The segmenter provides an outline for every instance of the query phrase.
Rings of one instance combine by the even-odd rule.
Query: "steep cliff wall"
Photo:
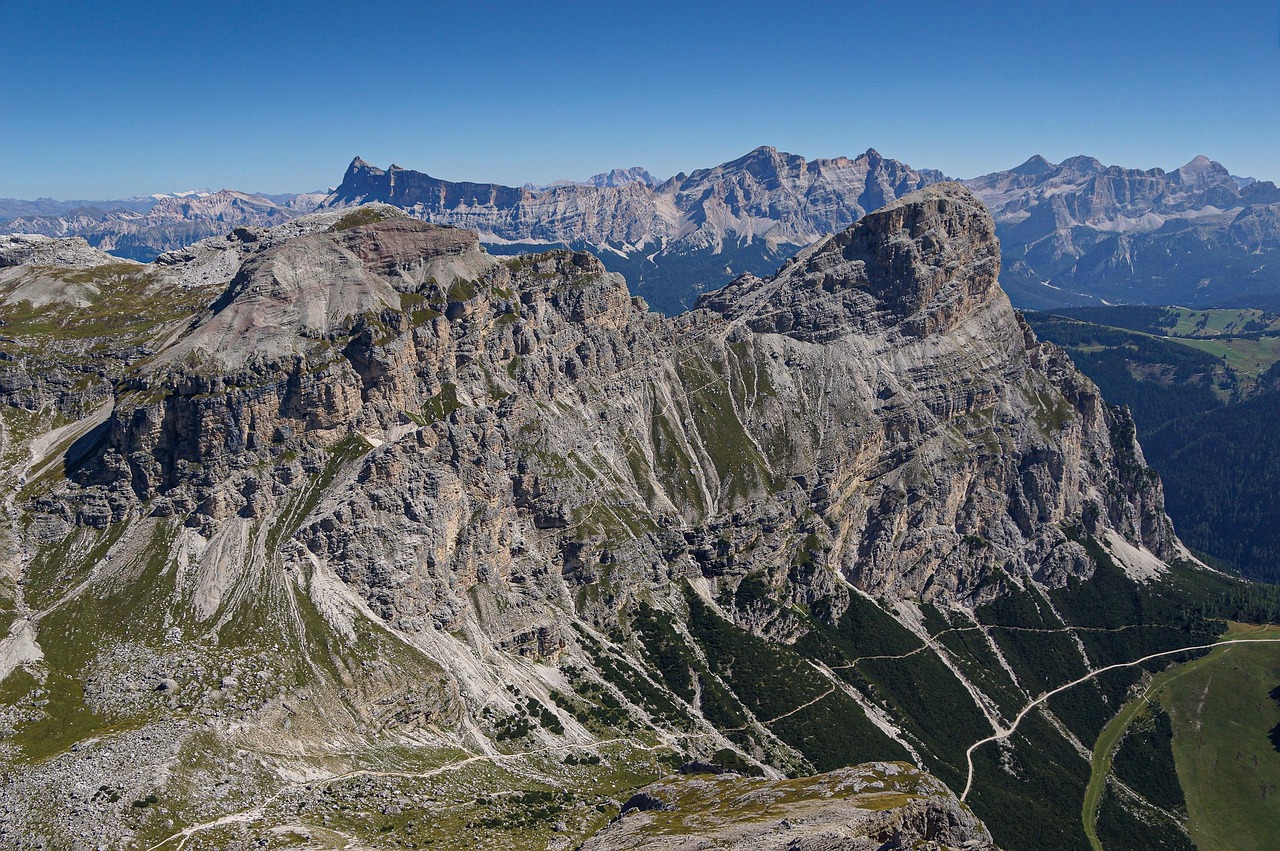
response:
[[[149,266],[133,297],[219,292],[122,369],[109,409],[23,450],[10,516],[10,636],[0,647],[10,673],[11,763],[24,788],[0,828],[38,837],[76,797],[91,835],[163,840],[166,813],[93,796],[90,778],[110,769],[122,778],[116,798],[162,789],[194,838],[214,843],[301,817],[331,792],[356,809],[356,780],[397,776],[397,807],[431,807],[421,782],[445,772],[504,766],[498,789],[572,774],[562,809],[583,838],[611,811],[600,790],[637,787],[691,757],[778,777],[880,759],[911,759],[960,789],[966,760],[958,730],[977,740],[1012,711],[1000,688],[1032,692],[1009,668],[1009,686],[975,685],[953,652],[923,639],[922,606],[972,619],[977,605],[1010,595],[1044,595],[1098,569],[1093,542],[1158,563],[1178,553],[1157,480],[1144,466],[1127,414],[1109,407],[1056,349],[1037,343],[996,284],[999,252],[990,215],[963,187],[944,182],[898,200],[795,257],[769,278],[744,277],[673,320],[650,312],[593,255],[563,251],[499,259],[482,252],[475,233],[413,221],[384,207],[328,212],[269,230],[246,229]],[[864,682],[856,669],[863,655],[912,660],[907,680]],[[512,815],[462,781],[470,806],[502,809],[467,826],[498,830]],[[66,746],[40,732],[72,716]],[[944,713],[910,695],[926,680]]]

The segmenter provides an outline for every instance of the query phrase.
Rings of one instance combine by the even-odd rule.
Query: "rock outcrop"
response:
[[[82,238],[57,239],[37,234],[15,234],[0,237],[0,268],[8,268],[23,266],[54,266],[69,269],[83,269],[119,262],[117,258],[93,248]]]
[[[963,783],[964,753],[952,735],[900,711],[888,685],[849,680],[867,642],[918,640],[923,603],[964,614],[1005,594],[1047,594],[1095,571],[1094,542],[1155,560],[1177,553],[1157,479],[1146,469],[1127,413],[1109,407],[1059,350],[1036,342],[994,280],[1000,257],[990,215],[964,187],[946,182],[907,195],[803,252],[768,278],[744,277],[675,319],[652,313],[592,254],[560,250],[500,259],[485,252],[474,232],[416,221],[383,205],[330,210],[268,229],[242,229],[165,256],[89,304],[180,305],[190,296],[198,305],[154,324],[148,353],[125,363],[100,414],[38,443],[13,444],[32,480],[13,482],[12,634],[0,648],[43,676],[11,724],[23,785],[92,815],[95,835],[163,840],[169,812],[217,845],[335,810],[322,790],[357,781],[399,782],[407,807],[430,808],[453,770],[466,804],[504,812],[470,820],[468,830],[508,824],[501,801],[480,801],[468,772],[482,769],[514,791],[524,779],[628,771],[634,789],[689,761],[726,763],[777,779],[872,760],[910,759]],[[921,798],[842,821],[891,841],[988,841],[964,810],[930,784]],[[978,739],[1006,710],[923,643],[938,683]],[[38,733],[60,705],[93,704],[83,730],[121,727],[35,768],[21,759],[50,745]],[[117,759],[110,743],[129,742],[129,794],[144,802],[148,783],[172,798],[164,812],[95,797],[83,784]],[[592,791],[538,811],[606,813],[612,805]],[[26,804],[2,829],[28,833],[58,820]],[[49,327],[27,316],[23,339],[49,340]],[[164,754],[144,753],[161,720],[167,723]],[[191,794],[215,785],[222,799]],[[6,323],[26,315],[0,306]]]
[[[641,794],[663,805],[628,811],[581,846],[583,851],[700,851],[713,848],[728,851],[876,851],[887,848],[909,848],[925,850],[966,849],[993,851],[996,847],[987,829],[944,785],[904,764],[880,763],[794,780],[757,780],[734,775],[704,776],[666,780],[646,788]]]
[[[972,312],[996,298],[1000,251],[988,213],[956,184],[939,184],[903,202],[890,203],[854,227],[801,253],[767,282],[749,275],[700,300],[699,304],[761,332],[778,333],[813,342],[825,342],[854,333],[876,333],[895,327],[915,337],[951,331]]]

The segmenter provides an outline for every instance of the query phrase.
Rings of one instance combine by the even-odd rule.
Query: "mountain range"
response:
[[[740,273],[765,274],[792,253],[906,193],[944,178],[938,170],[917,170],[870,150],[858,157],[811,160],[763,146],[732,162],[659,181],[641,167],[613,170],[581,182],[519,187],[447,181],[394,165],[384,171],[355,158],[337,189],[326,195],[266,196],[232,192],[165,198],[142,208],[57,210],[42,202],[14,202],[4,209],[24,213],[1,226],[13,232],[85,237],[91,244],[120,256],[144,261],[236,226],[276,223],[312,210],[376,201],[393,204],[424,220],[474,229],[491,252],[508,254],[557,246],[597,253],[611,270],[625,274],[634,292],[667,315],[691,308],[701,291],[718,288]],[[1126,169],[1081,156],[1055,164],[1037,156],[1012,169],[964,181],[993,212],[1006,257],[1000,280],[1017,306],[1031,308],[1110,303],[1236,305],[1280,299],[1280,281],[1270,260],[1280,241],[1280,192],[1273,183],[1232,176],[1226,168],[1201,156],[1174,171]]]
[[[1181,658],[1254,610],[1239,608],[1242,584],[1198,566],[1178,541],[1126,410],[1108,405],[1059,348],[1039,342],[999,288],[1000,248],[992,215],[962,184],[936,181],[870,212],[761,275],[744,274],[676,318],[653,313],[594,255],[562,249],[503,257],[484,251],[477,232],[419,221],[391,204],[337,205],[269,227],[244,226],[141,264],[113,258],[81,240],[14,235],[0,243],[0,449],[5,497],[0,657],[0,842],[13,847],[590,847],[686,847],[671,837],[717,835],[726,847],[1073,847],[1085,844],[1081,807],[1091,772],[1088,747],[1143,680],[1141,657]],[[1134,794],[1102,821],[1145,819],[1147,837],[1185,837],[1184,815]],[[444,188],[386,173],[386,185],[429,205]]]
[[[236,227],[278,224],[316,208],[324,196],[318,194],[273,197],[224,190],[210,193],[182,193],[149,198],[131,205],[114,207],[106,211],[96,207],[79,207],[59,213],[23,216],[0,223],[0,231],[64,237],[72,236],[84,238],[95,247],[126,259],[151,261],[160,253],[181,248],[213,235],[222,234]]]
[[[1006,259],[1001,281],[1021,306],[1040,308],[1098,303],[1181,304],[1196,306],[1243,306],[1280,293],[1280,277],[1270,261],[1280,242],[1276,221],[1280,210],[1280,190],[1271,182],[1238,180],[1220,164],[1200,156],[1172,172],[1106,167],[1091,157],[1074,157],[1056,165],[1036,156],[1014,169],[966,181],[968,186],[989,206],[998,223]]]

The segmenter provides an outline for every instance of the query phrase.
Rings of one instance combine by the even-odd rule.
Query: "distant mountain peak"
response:
[[[383,170],[369,163],[357,155],[353,159],[345,173],[344,182],[357,175],[382,175],[386,173]]]
[[[1027,176],[1037,176],[1042,175],[1052,170],[1056,166],[1040,154],[1035,154],[1023,163],[1010,170],[1016,174]]]
[[[1239,190],[1238,185],[1225,166],[1202,155],[1197,155],[1190,161],[1176,170],[1171,176],[1183,185],[1193,189],[1204,190],[1219,184],[1228,184]]]
[[[649,186],[656,186],[660,181],[653,176],[648,170],[640,166],[634,166],[629,168],[616,168],[606,172],[594,175],[583,182],[587,185],[603,188],[608,187],[617,187],[632,183],[642,183]]]
[[[157,201],[174,198],[204,197],[215,194],[213,190],[207,189],[196,189],[163,193],[155,193],[147,197]]]
[[[1103,164],[1096,158],[1085,155],[1077,155],[1062,161],[1058,166],[1058,168],[1074,171],[1078,171],[1088,173],[1098,173],[1104,170]]]

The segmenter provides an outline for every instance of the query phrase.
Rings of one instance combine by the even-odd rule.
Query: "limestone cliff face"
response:
[[[147,344],[95,385],[112,400],[91,418],[72,410],[25,444],[6,410],[0,450],[13,459],[0,565],[11,634],[0,640],[0,673],[39,671],[53,701],[34,689],[0,717],[24,749],[48,747],[43,725],[63,705],[90,707],[77,750],[12,769],[22,783],[0,789],[0,836],[72,836],[58,813],[77,807],[88,835],[150,846],[170,836],[175,812],[203,847],[220,847],[297,822],[320,826],[335,805],[392,807],[365,787],[385,782],[404,806],[441,813],[439,794],[455,795],[475,830],[503,829],[514,816],[505,794],[480,802],[473,769],[508,791],[553,781],[580,796],[558,811],[583,842],[602,825],[621,770],[633,788],[655,780],[689,757],[782,778],[875,760],[911,759],[961,788],[967,761],[952,732],[908,716],[883,692],[842,679],[865,654],[928,658],[974,742],[1010,717],[931,645],[910,653],[922,599],[974,618],[975,605],[1016,589],[1063,585],[1094,570],[1086,535],[1134,560],[1176,554],[1157,479],[1144,466],[1127,413],[1109,407],[1059,350],[1036,342],[994,280],[1000,254],[989,215],[962,186],[943,184],[910,194],[800,254],[768,278],[744,277],[675,319],[654,314],[590,253],[562,251],[495,259],[470,231],[423,223],[385,206],[334,210],[206,241],[142,267],[72,277],[62,295],[88,300],[70,319],[105,336],[128,304]],[[921,835],[987,842],[979,824],[931,782],[893,812],[841,808],[842,830],[913,841]],[[34,365],[50,328],[24,301],[0,308]],[[597,839],[603,849],[643,840],[630,815]],[[94,796],[105,771],[122,778],[116,795]],[[160,789],[169,810],[130,807]]]
[[[404,220],[298,237],[248,259],[207,319],[125,381],[102,448],[80,474],[89,515],[107,521],[99,494],[128,492],[152,511],[175,514],[212,533],[228,515],[269,518],[280,511],[316,453],[343,440],[368,441],[358,485],[299,528],[292,556],[328,559],[381,611],[420,623],[457,621],[463,596],[479,582],[500,598],[512,594],[512,578],[539,577],[538,604],[559,607],[626,553],[622,596],[638,596],[682,567],[681,551],[707,576],[763,569],[782,582],[799,541],[817,536],[824,565],[872,594],[970,601],[997,593],[1007,573],[1056,583],[1089,570],[1082,550],[1062,530],[1073,523],[1099,534],[1107,527],[1162,556],[1173,552],[1158,482],[1144,467],[1125,413],[1109,408],[1059,351],[1035,342],[995,283],[999,257],[990,216],[957,184],[941,184],[898,201],[801,254],[768,280],[745,278],[700,302],[706,309],[669,321],[647,313],[628,296],[624,282],[588,255],[561,252],[500,262],[481,253],[472,234]]]
[[[824,511],[834,535],[833,558],[845,560],[847,573],[873,591],[971,593],[984,571],[1010,562],[1029,575],[1062,577],[1081,568],[1078,550],[1064,538],[1060,527],[1076,518],[1108,517],[1126,536],[1168,557],[1173,541],[1158,484],[1143,468],[1126,414],[1108,407],[1059,350],[1035,342],[996,284],[1000,252],[990,217],[980,203],[958,184],[938,184],[875,212],[850,229],[805,251],[767,281],[746,277],[699,303],[755,330],[822,346],[800,348],[815,371],[826,371],[827,406],[839,412],[831,424],[845,436],[818,448],[816,471],[833,510]],[[1121,480],[1128,481],[1121,498],[1107,495]]]
[[[833,340],[853,332],[874,333],[896,326],[915,336],[952,330],[970,313],[996,297],[1000,250],[989,213],[957,184],[940,184],[876,211],[861,223],[802,252],[767,282],[749,275],[700,300],[699,305],[745,322],[755,331],[780,333],[814,342]]]

